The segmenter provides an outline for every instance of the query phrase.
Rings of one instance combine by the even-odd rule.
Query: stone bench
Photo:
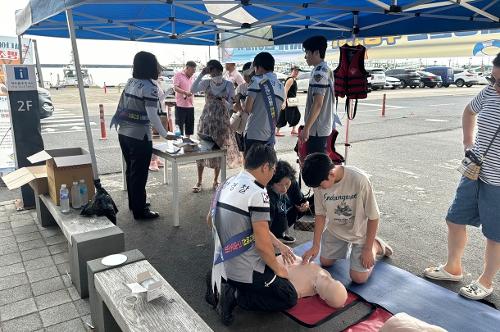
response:
[[[61,212],[60,207],[55,204],[48,195],[39,195],[39,200],[40,214],[39,218],[42,226],[49,226],[58,225],[68,241],[69,253],[69,260],[71,279],[82,299],[88,297],[87,261],[124,251],[124,234],[121,229],[115,225],[105,217],[88,217],[80,215],[80,211],[71,209],[71,212],[66,214]]]
[[[90,297],[91,315],[95,330],[99,332],[122,331],[126,332],[131,331],[151,332],[168,331],[213,331],[177,292],[170,285],[142,255],[138,250],[123,253],[127,256],[127,261],[119,267],[104,267],[98,259],[88,263],[89,283],[93,281],[93,285],[89,285]],[[148,270],[155,279],[163,282],[161,293],[164,295],[147,303],[144,295],[138,295],[136,300],[126,284],[136,282],[137,274]],[[132,304],[128,299],[133,299]]]

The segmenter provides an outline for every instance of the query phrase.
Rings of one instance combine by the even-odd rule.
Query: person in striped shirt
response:
[[[466,225],[481,226],[482,232],[486,239],[486,249],[484,257],[484,268],[479,278],[468,285],[461,288],[459,292],[462,296],[475,300],[483,299],[493,292],[493,280],[500,267],[500,136],[497,135],[500,128],[500,52],[493,61],[493,67],[491,75],[488,79],[490,83],[466,106],[462,117],[464,150],[471,149],[476,156],[483,156],[483,161],[478,180],[474,181],[463,176],[458,186],[454,200],[449,210],[446,218],[448,229],[448,255],[446,264],[425,269],[424,274],[428,278],[440,280],[459,281],[463,280],[463,273],[461,261],[467,240]],[[474,141],[474,130],[477,123],[477,132]],[[490,146],[486,155],[487,146]]]

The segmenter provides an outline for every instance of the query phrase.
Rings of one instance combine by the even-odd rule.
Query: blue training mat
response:
[[[490,331],[500,331],[500,311],[480,302],[469,300],[464,298],[458,294],[394,266],[380,261],[376,265],[367,283],[361,285],[352,283],[349,277],[349,261],[344,259],[336,262],[333,267],[327,269],[335,279],[339,280],[350,290],[368,301],[379,305],[394,314],[404,312],[428,323],[437,325],[451,332]],[[311,247],[312,242],[307,242],[294,248],[295,253],[300,256]],[[315,260],[319,264],[319,257]]]

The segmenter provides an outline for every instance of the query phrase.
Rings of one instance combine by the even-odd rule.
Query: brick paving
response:
[[[46,228],[41,227],[35,220],[37,213],[33,210],[17,212],[12,201],[0,203],[0,332],[43,331],[50,332],[54,331],[69,332],[89,331],[91,322],[88,299],[81,299],[70,279],[68,260],[68,246],[65,238],[57,226]]]

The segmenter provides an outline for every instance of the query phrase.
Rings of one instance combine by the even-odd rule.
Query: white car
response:
[[[465,86],[470,87],[476,84],[479,84],[479,78],[477,73],[468,70],[460,69],[454,69],[454,80],[455,84],[457,87],[461,87]]]
[[[300,71],[296,81],[297,83],[297,89],[300,93],[301,92],[307,93],[308,90],[311,73],[312,72],[306,72]]]
[[[168,97],[175,95],[174,87],[173,83],[173,79],[166,76],[159,76],[158,79],[160,86],[164,92],[167,98]]]
[[[397,78],[389,76],[385,76],[386,79],[384,87],[386,89],[396,89],[401,87],[401,81]]]
[[[368,83],[369,89],[374,90],[383,89],[386,83],[386,76],[384,70],[379,68],[366,68],[366,70],[369,74],[368,79]]]

